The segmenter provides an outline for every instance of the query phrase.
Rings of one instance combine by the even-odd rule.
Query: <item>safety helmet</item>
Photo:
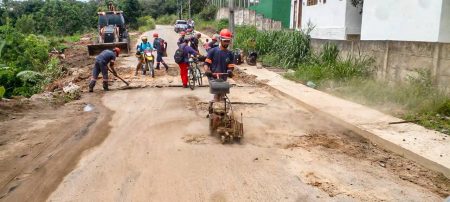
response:
[[[147,36],[143,36],[142,35],[141,40],[147,40]]]
[[[155,38],[159,37],[158,33],[154,32],[156,33],[153,33],[153,37],[155,37]]]
[[[227,29],[222,29],[220,32],[220,39],[222,40],[226,39],[224,40],[230,40],[232,37],[232,33]]]
[[[184,36],[186,34],[183,30],[181,33],[180,31],[180,35]]]
[[[119,49],[121,48],[115,47],[114,49],[114,53],[115,52],[118,57],[119,55],[121,50]]]
[[[217,37],[218,38],[216,34],[214,34],[211,39],[214,41],[217,41]]]

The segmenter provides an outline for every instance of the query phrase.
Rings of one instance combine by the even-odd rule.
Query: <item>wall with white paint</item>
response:
[[[371,0],[365,0],[363,13],[361,37],[362,40],[387,40],[410,41],[438,42],[450,42],[450,41],[441,41],[438,39],[443,39],[448,40],[448,36],[444,34],[449,32],[448,21],[447,19],[447,25],[442,26],[442,36],[440,36],[441,30],[441,17],[445,15],[448,19],[448,14],[442,15],[443,1],[448,4],[449,0]],[[444,12],[450,12],[450,10],[448,10]]]
[[[310,23],[314,26],[314,30],[310,33],[312,38],[325,39],[334,39],[343,40],[347,39],[347,34],[360,34],[361,26],[361,20],[362,16],[359,12],[359,10],[351,5],[349,0],[329,0],[324,4],[322,0],[316,5],[311,6],[307,6],[306,0],[303,0],[302,21],[302,28],[304,29],[308,27],[308,23]]]
[[[350,1],[347,1],[346,16],[346,34],[352,34],[357,35],[361,34],[362,16],[361,12],[361,8],[358,8],[352,5]]]
[[[439,42],[450,42],[450,0],[444,0],[443,3],[441,17],[441,25],[439,37]]]

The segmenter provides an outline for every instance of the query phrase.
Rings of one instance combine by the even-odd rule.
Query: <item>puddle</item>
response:
[[[94,106],[90,104],[87,104],[83,109],[84,112],[89,112],[93,110],[94,108]]]

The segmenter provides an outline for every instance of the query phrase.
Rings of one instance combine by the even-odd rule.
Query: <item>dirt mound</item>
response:
[[[371,165],[385,168],[399,176],[403,180],[408,181],[423,187],[426,187],[436,193],[443,197],[450,195],[450,180],[441,174],[427,169],[413,162],[395,154],[393,154],[379,148],[374,144],[349,131],[342,133],[344,134],[332,133],[328,133],[318,130],[312,130],[307,135],[299,137],[298,141],[285,145],[284,149],[292,149],[296,147],[301,147],[309,150],[313,148],[317,148],[329,151],[329,152],[343,154],[355,159],[362,161],[369,161]],[[320,187],[324,185],[317,185]]]

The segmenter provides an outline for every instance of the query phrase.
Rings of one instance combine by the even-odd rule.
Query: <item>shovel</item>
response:
[[[118,75],[114,75],[113,71],[108,67],[108,71],[111,72],[111,73],[122,81],[128,86],[129,86],[129,83],[123,79],[119,76]]]

